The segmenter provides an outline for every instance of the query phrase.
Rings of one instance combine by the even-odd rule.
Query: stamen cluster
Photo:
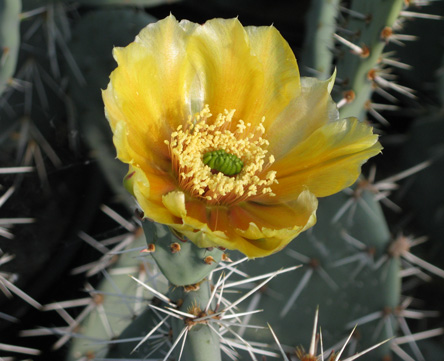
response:
[[[171,134],[171,140],[164,142],[169,146],[174,171],[178,179],[180,188],[194,197],[201,198],[210,204],[223,205],[229,205],[257,195],[267,194],[273,196],[271,185],[277,183],[275,171],[263,172],[275,161],[272,155],[267,156],[269,142],[261,137],[265,132],[262,119],[259,125],[254,127],[249,123],[245,124],[243,120],[238,120],[237,124],[233,124],[233,116],[236,110],[226,111],[218,115],[214,121],[210,120],[212,116],[209,107],[205,106],[203,110],[193,118],[189,119],[185,127],[179,126],[176,131]],[[208,165],[204,163],[204,157],[211,152],[222,151],[234,158],[239,159],[243,166],[237,174],[230,174],[222,171],[216,172]]]

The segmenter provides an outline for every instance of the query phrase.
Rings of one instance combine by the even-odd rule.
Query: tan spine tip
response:
[[[148,244],[147,248],[144,249],[140,252],[143,253],[150,253],[155,252],[155,244],[151,243],[149,244]]]
[[[204,258],[204,262],[209,265],[210,265],[215,262],[216,262],[212,256],[208,256]]]
[[[223,262],[233,262],[226,253],[223,253],[221,259]]]

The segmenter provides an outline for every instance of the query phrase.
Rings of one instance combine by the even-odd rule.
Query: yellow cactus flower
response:
[[[370,127],[354,118],[339,120],[337,109],[330,96],[333,80],[321,81],[311,78],[300,78],[297,62],[288,44],[274,27],[243,27],[237,19],[213,19],[202,25],[183,20],[179,22],[172,15],[143,29],[133,42],[124,48],[115,48],[113,54],[119,66],[111,73],[109,86],[103,92],[106,115],[111,126],[118,159],[130,165],[126,184],[148,218],[171,227],[200,247],[221,247],[238,250],[251,258],[266,256],[283,248],[300,233],[316,223],[317,198],[333,194],[352,184],[359,176],[361,164],[381,151],[381,147]]]

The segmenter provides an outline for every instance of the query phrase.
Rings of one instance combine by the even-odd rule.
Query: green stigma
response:
[[[221,149],[219,150],[211,151],[204,154],[203,159],[203,163],[208,166],[213,170],[220,172],[228,176],[232,176],[240,173],[243,167],[243,162],[236,155],[225,152],[226,151]]]

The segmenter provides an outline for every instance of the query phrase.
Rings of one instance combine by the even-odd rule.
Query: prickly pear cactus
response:
[[[93,263],[73,268],[75,275],[88,268],[80,283],[73,284],[67,270],[61,277],[60,285],[85,290],[85,297],[78,299],[60,299],[54,294],[33,298],[14,284],[21,274],[0,269],[0,292],[35,308],[39,318],[32,324],[0,311],[0,319],[18,328],[17,342],[10,336],[0,340],[0,358],[10,361],[26,357],[75,361],[147,359],[194,361],[273,358],[304,361],[316,359],[354,361],[353,354],[390,339],[366,355],[358,355],[361,360],[443,360],[440,343],[422,339],[442,336],[444,329],[438,320],[428,331],[407,322],[410,316],[426,322],[435,312],[418,310],[415,301],[423,295],[410,291],[426,280],[444,275],[443,271],[415,256],[410,248],[424,240],[400,232],[390,212],[387,221],[380,205],[384,203],[400,211],[388,198],[405,176],[421,171],[407,190],[405,204],[431,238],[429,253],[439,253],[442,207],[440,193],[442,107],[440,103],[408,127],[408,134],[394,134],[396,130],[385,128],[394,135],[407,135],[408,141],[402,147],[403,166],[394,167],[380,158],[385,179],[375,180],[374,168],[367,168],[355,185],[334,196],[320,200],[317,225],[279,252],[266,258],[247,261],[238,253],[216,248],[198,248],[180,234],[142,217],[135,224],[114,213],[111,217],[130,232],[120,240],[105,237],[100,241],[77,229],[78,241],[94,247],[101,254]],[[100,90],[107,86],[109,73],[115,66],[111,48],[127,45],[141,29],[150,23],[172,11],[192,20],[212,10],[210,1],[205,7],[192,1],[176,5],[160,0],[94,0],[88,1],[0,0],[0,113],[3,121],[0,145],[16,151],[17,167],[2,167],[0,176],[15,177],[1,179],[0,207],[20,191],[27,173],[35,172],[46,195],[54,191],[54,175],[65,170],[97,162],[111,189],[109,198],[120,201],[128,209],[135,209],[134,201],[121,184],[128,169],[116,160],[111,133],[104,115]],[[301,12],[306,7],[306,39],[299,61],[302,74],[328,79],[336,68],[337,77],[333,93],[342,117],[357,117],[364,121],[377,120],[377,127],[388,127],[390,118],[380,112],[398,109],[392,102],[402,101],[402,106],[420,104],[423,89],[414,96],[411,87],[418,87],[421,59],[413,61],[413,69],[406,64],[415,56],[407,43],[413,36],[402,33],[406,21],[419,17],[442,23],[440,16],[425,14],[427,1],[380,0],[362,1],[313,0],[301,2]],[[9,266],[14,258],[7,246],[17,225],[34,222],[34,218],[12,218],[0,218],[0,236],[6,239],[0,250],[0,267]],[[432,63],[437,36],[433,31],[427,31],[429,45],[416,52]],[[415,72],[410,83],[403,83],[404,72],[397,81],[395,68]],[[48,338],[48,334],[58,338],[47,347],[31,341],[32,337]],[[275,14],[266,19],[252,8],[252,22],[273,23]],[[83,141],[87,144],[90,159],[78,161]],[[241,166],[233,163],[233,170],[214,164],[211,168],[229,174]],[[58,151],[76,161],[66,164],[59,160]],[[314,345],[317,338],[326,353],[322,359]],[[340,349],[356,324],[356,329],[345,350]],[[406,44],[399,60],[395,46],[401,42]],[[319,309],[319,329],[312,323]],[[71,187],[72,183],[64,182],[56,188]],[[311,344],[308,354],[299,346]],[[212,9],[228,9],[226,2]],[[71,244],[65,243],[60,248],[73,249]],[[434,71],[427,69],[428,79]],[[82,306],[78,313],[71,310]]]

